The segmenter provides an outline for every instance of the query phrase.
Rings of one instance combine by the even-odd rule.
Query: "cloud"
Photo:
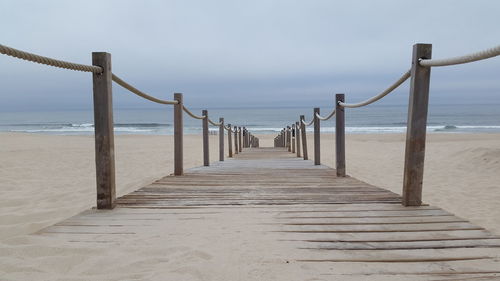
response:
[[[113,71],[140,89],[162,97],[169,97],[174,92],[184,92],[187,100],[194,106],[237,106],[243,103],[249,106],[281,101],[314,104],[324,102],[334,92],[347,92],[353,100],[363,98],[389,85],[410,67],[411,45],[417,42],[433,43],[434,58],[460,55],[497,45],[500,37],[498,14],[500,2],[490,1],[225,1],[95,1],[1,1],[0,16],[3,44],[39,54],[81,63],[90,63],[91,51],[107,51],[113,54]],[[0,106],[10,108],[18,106],[53,108],[70,106],[88,108],[90,104],[91,79],[88,74],[57,70],[1,56],[0,60],[2,83],[1,99],[9,101]],[[433,75],[432,85],[443,91],[456,88],[459,82],[463,93],[471,91],[483,81],[488,81],[488,87],[479,92],[491,98],[492,92],[500,94],[500,88],[492,71],[500,67],[500,60],[496,58],[472,67],[465,67],[449,71],[457,75]],[[150,106],[145,102],[124,95],[116,98],[114,103],[119,107]]]

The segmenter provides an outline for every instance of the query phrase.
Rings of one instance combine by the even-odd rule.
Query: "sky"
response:
[[[334,93],[346,93],[346,101],[357,102],[376,94],[385,89],[410,68],[412,45],[416,43],[432,43],[434,58],[454,57],[500,45],[500,1],[471,0],[369,1],[292,1],[253,0],[249,1],[131,1],[125,0],[46,1],[0,0],[0,44],[50,57],[90,65],[93,51],[111,52],[113,73],[145,92],[162,99],[171,99],[174,92],[182,92],[187,105],[196,108],[218,108],[294,106],[326,106],[333,104]],[[92,108],[92,79],[90,73],[75,72],[27,62],[0,55],[0,110],[76,110]],[[489,60],[463,65],[431,69],[431,103],[500,103],[500,56]],[[144,100],[114,85],[113,95],[115,108],[157,108],[162,106]],[[382,104],[406,104],[408,100],[408,81],[384,100]]]

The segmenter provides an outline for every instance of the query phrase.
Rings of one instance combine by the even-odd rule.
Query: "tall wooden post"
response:
[[[206,116],[202,119],[203,137],[203,160],[204,166],[209,166],[209,136],[208,111],[206,110],[202,110],[202,116]]]
[[[300,115],[301,134],[302,140],[303,154],[303,158],[304,160],[308,160],[308,155],[307,142],[306,127],[304,123],[303,125],[303,122],[305,119],[304,115]]]
[[[238,137],[238,144],[239,152],[242,152],[242,127],[238,127],[239,136]]]
[[[238,154],[239,153],[238,144],[238,131],[237,126],[234,126],[234,142],[235,150],[235,154]]]
[[[115,205],[116,194],[115,179],[114,142],[114,135],[112,95],[112,79],[111,54],[103,52],[92,52],[92,61],[93,65],[102,67],[103,72],[98,74],[93,73],[93,91],[94,113],[95,147],[96,176],[97,206],[98,209],[113,209]]]
[[[296,136],[295,124],[292,124],[291,129],[291,138],[292,142],[291,143],[291,149],[292,147],[291,151],[294,155],[295,153],[295,137],[296,139],[295,134]]]
[[[336,175],[339,177],[346,177],[345,162],[345,121],[344,108],[338,104],[345,101],[345,94],[336,94],[336,125],[335,129],[336,145]]]
[[[228,147],[229,157],[231,158],[233,157],[232,142],[232,135],[231,124],[228,124],[228,129],[229,127],[228,134]]]
[[[224,161],[224,118],[219,118],[219,124],[220,122],[219,129],[219,161]]]
[[[299,122],[297,122],[295,123],[296,135],[296,155],[297,157],[301,157],[300,147],[301,145],[300,134],[301,136]]]
[[[426,131],[428,108],[430,78],[431,68],[420,66],[419,59],[431,59],[432,55],[432,44],[414,44],[413,49],[412,64],[408,115],[406,141],[404,171],[402,204],[406,206],[420,206],[422,202],[422,188],[424,167]]]
[[[320,122],[319,118],[316,117],[316,113],[320,115],[320,109],[318,108],[314,108],[313,114],[314,126],[314,163],[315,165],[319,165],[321,164],[320,159]]]
[[[174,175],[183,175],[183,97],[182,93],[174,93],[174,98],[178,103],[174,105]]]

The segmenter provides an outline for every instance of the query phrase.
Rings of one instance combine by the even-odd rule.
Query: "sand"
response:
[[[276,245],[268,244],[252,232],[259,231],[255,219],[255,210],[249,207],[229,216],[192,220],[165,217],[168,223],[136,237],[131,241],[119,236],[115,244],[96,247],[65,245],[30,234],[95,206],[95,182],[93,139],[89,136],[55,136],[0,133],[0,191],[0,280],[33,280],[263,280],[305,280],[300,272],[312,270],[305,265],[292,270],[281,263],[259,258],[265,250],[280,252]],[[500,172],[500,134],[429,134],[428,139],[423,196],[426,203],[439,206],[500,235]],[[363,181],[401,193],[404,147],[404,135],[351,135],[347,137],[347,173]],[[116,136],[117,195],[127,193],[172,172],[172,136]],[[202,165],[202,151],[201,135],[185,136],[185,168]],[[333,135],[324,134],[322,138],[322,163],[333,167],[334,156]],[[218,159],[218,136],[211,136],[210,155],[212,161]],[[260,136],[261,146],[272,145],[272,136]],[[249,249],[247,256],[233,256],[241,248]],[[309,153],[312,157],[312,139],[309,139]],[[220,229],[229,229],[219,238]],[[169,243],[164,245],[166,235]]]

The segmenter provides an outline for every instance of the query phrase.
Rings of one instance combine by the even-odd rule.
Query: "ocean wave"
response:
[[[10,126],[7,128],[0,128],[0,131],[57,134],[63,135],[68,134],[72,135],[77,134],[93,134],[94,130],[93,124],[89,123],[68,124],[57,124],[29,125],[25,124],[21,126]],[[171,134],[173,133],[171,124],[151,123],[116,123],[113,131],[119,134]],[[500,126],[492,125],[457,125],[447,124],[449,125],[430,126],[426,127],[428,132],[500,132]],[[345,128],[346,134],[366,134],[405,133],[407,128],[406,126],[349,126]],[[252,127],[248,126],[247,129],[255,134],[277,134],[284,128],[280,127]],[[201,126],[184,126],[185,133],[200,133],[202,130]],[[332,126],[321,126],[321,133],[334,133],[336,127]],[[220,129],[216,127],[209,127],[210,133],[216,133]],[[307,127],[307,133],[313,133],[313,127]]]

